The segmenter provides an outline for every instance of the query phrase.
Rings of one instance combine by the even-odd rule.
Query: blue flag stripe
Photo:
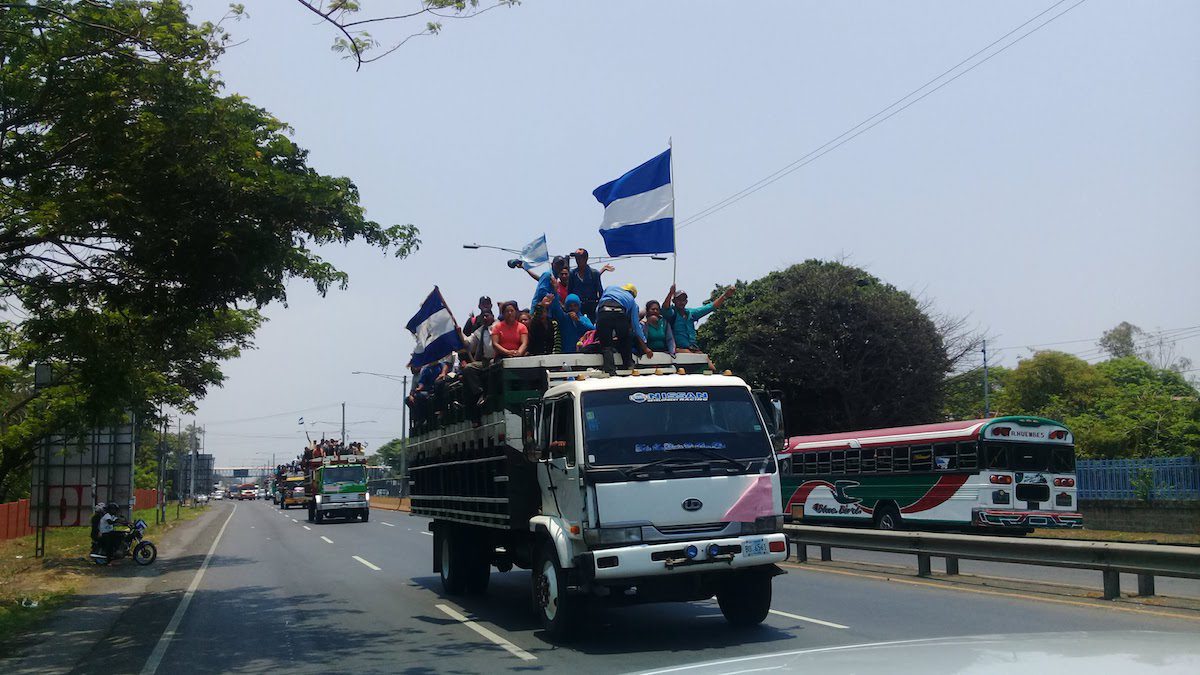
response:
[[[593,192],[594,197],[606,207],[616,200],[649,191],[667,184],[671,182],[670,169],[670,148],[663,153],[651,159],[615,180],[596,188]]]
[[[420,325],[422,323],[431,316],[441,310],[446,308],[442,300],[439,289],[436,286],[433,291],[423,302],[421,307],[417,313],[412,317],[406,325],[408,331],[415,333]]]
[[[614,256],[661,253],[674,251],[674,218],[665,218],[650,222],[600,230],[604,242],[609,255]]]
[[[463,348],[461,341],[456,331],[449,333],[443,334],[426,345],[423,351],[413,354],[411,361],[412,365],[419,367],[435,362],[456,351]]]

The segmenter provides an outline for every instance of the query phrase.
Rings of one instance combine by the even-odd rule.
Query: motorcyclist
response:
[[[92,544],[92,553],[98,553],[99,547],[99,529],[100,521],[105,512],[107,504],[100,503],[93,506],[93,514],[90,521],[91,530],[90,531],[90,536]]]
[[[99,518],[98,530],[101,553],[110,559],[123,539],[124,533],[115,529],[115,526],[128,525],[127,521],[121,517],[119,504],[109,503],[105,505],[103,516]]]

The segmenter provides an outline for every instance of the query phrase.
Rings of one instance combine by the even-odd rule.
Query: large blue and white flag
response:
[[[609,256],[674,252],[675,248],[674,227],[674,198],[671,180],[671,149],[664,152],[618,178],[595,189],[592,194],[606,207],[600,231]]]
[[[528,244],[521,250],[520,258],[523,263],[525,268],[528,269],[549,262],[549,257],[546,236],[543,232],[541,236]]]
[[[406,327],[414,336],[416,344],[411,361],[412,365],[419,367],[436,361],[464,347],[460,336],[458,327],[439,290],[436,286],[422,304],[421,308],[408,322]]]

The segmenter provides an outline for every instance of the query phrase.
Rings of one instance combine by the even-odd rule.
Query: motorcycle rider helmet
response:
[[[112,502],[105,505],[105,512],[112,515],[119,515],[120,509],[119,504]]]

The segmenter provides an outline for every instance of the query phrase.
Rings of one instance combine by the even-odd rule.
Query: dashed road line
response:
[[[329,539],[329,538],[325,536],[323,536],[319,537],[326,542],[332,544],[333,544],[333,541]]]
[[[374,571],[380,571],[381,568],[366,560],[356,555],[352,557],[356,560]]]
[[[310,530],[311,532],[311,528],[309,526],[305,525],[301,527],[306,530]]]
[[[515,656],[525,661],[535,660],[538,658],[487,628],[468,618],[449,606],[438,603],[437,608],[446,614],[482,636],[496,644]]]
[[[422,531],[421,534],[429,536],[433,536],[433,533],[431,532],[426,531]]]
[[[297,523],[298,523],[298,520],[294,518],[291,518],[292,522]]]
[[[394,527],[396,526],[392,524],[387,522],[382,522],[382,524],[390,527]]]
[[[840,624],[804,616],[787,612],[771,609],[769,613],[792,619],[807,622],[837,629],[848,629],[848,626]]]

